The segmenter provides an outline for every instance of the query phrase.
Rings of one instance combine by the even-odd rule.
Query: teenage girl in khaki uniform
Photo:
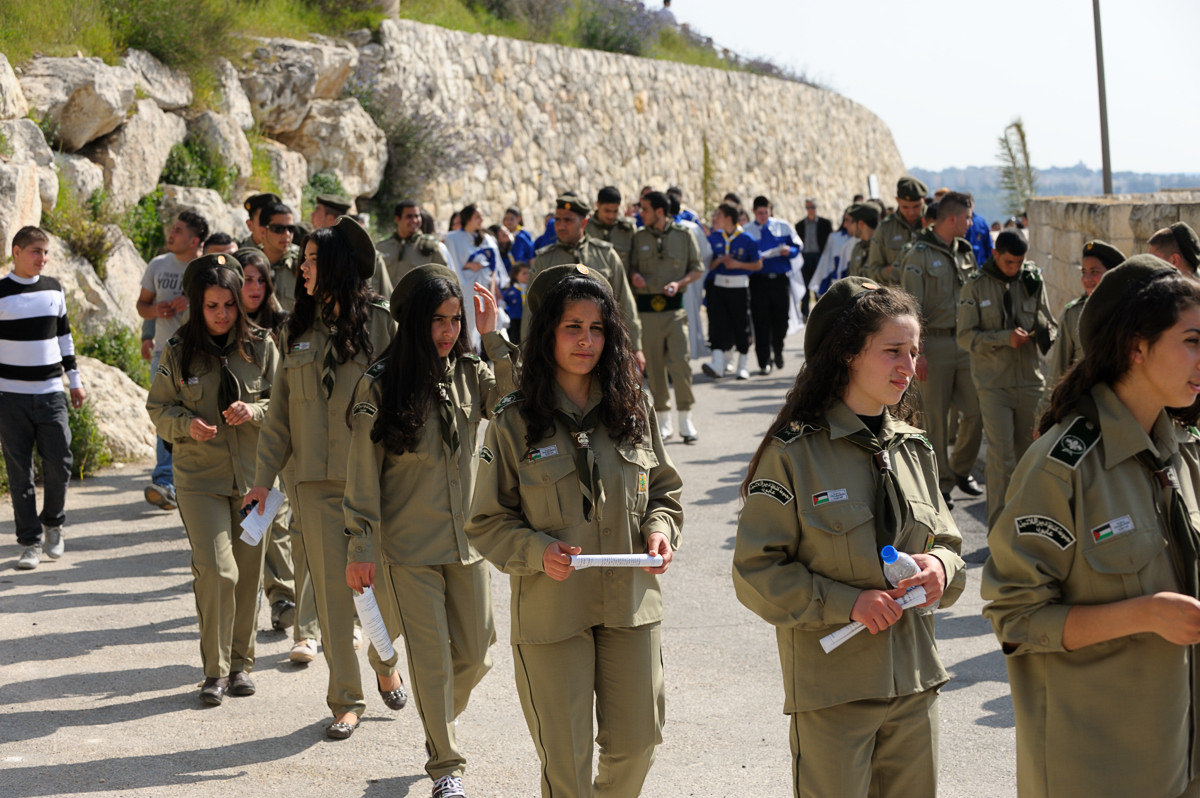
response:
[[[805,362],[784,405],[751,462],[742,492],[746,502],[739,521],[733,568],[734,588],[741,603],[776,627],[785,688],[785,713],[790,714],[794,795],[844,798],[934,796],[937,790],[938,688],[949,679],[936,651],[932,614],[914,607],[902,612],[896,601],[906,591],[889,587],[882,570],[880,550],[885,544],[910,553],[922,570],[901,586],[924,585],[928,605],[955,601],[966,583],[960,535],[940,495],[934,453],[921,431],[910,425],[910,393],[920,335],[917,308],[909,295],[854,276],[836,282],[812,309],[805,333]],[[869,630],[825,654],[819,639],[854,620]]]
[[[425,729],[428,754],[426,770],[434,781],[434,798],[459,794],[466,761],[457,746],[454,721],[467,705],[471,692],[491,667],[488,649],[496,641],[490,591],[490,566],[468,541],[464,529],[477,471],[476,442],[479,422],[512,387],[511,364],[503,337],[495,332],[496,304],[486,286],[475,284],[475,296],[482,305],[475,322],[501,379],[471,351],[463,318],[463,299],[457,274],[444,265],[428,264],[409,271],[392,294],[391,311],[400,328],[389,347],[358,384],[351,410],[352,441],[344,506],[347,532],[350,536],[346,582],[355,592],[379,582],[386,584],[404,637],[412,692]]]
[[[256,689],[248,674],[253,669],[259,586],[265,546],[251,546],[240,540],[240,495],[251,485],[259,433],[280,358],[271,337],[251,325],[241,307],[242,268],[231,255],[209,255],[191,262],[182,279],[190,308],[199,309],[168,343],[151,387],[146,407],[161,437],[173,444],[179,510],[192,548],[193,587],[197,605],[205,682],[200,695],[207,704],[220,705],[226,692],[250,696]]]
[[[389,343],[396,327],[387,312],[387,303],[370,291],[366,281],[375,268],[374,247],[367,232],[346,216],[332,227],[316,231],[307,238],[301,272],[304,286],[281,338],[283,360],[271,408],[261,434],[254,485],[244,499],[245,507],[258,500],[259,507],[290,457],[296,467],[296,503],[302,520],[305,554],[313,583],[324,652],[330,673],[327,700],[335,721],[327,730],[328,737],[341,740],[352,735],[365,706],[353,642],[354,602],[345,582],[346,544],[342,506],[351,436],[345,417],[357,382],[369,364]],[[398,710],[406,699],[394,664],[382,663],[372,645],[368,653],[386,704]]]
[[[1018,464],[1004,509],[989,536],[990,557],[983,570],[982,596],[991,602],[983,609],[1005,652],[1016,720],[1018,795],[1022,798],[1073,796],[1164,798],[1200,795],[1200,708],[1196,644],[1200,641],[1200,603],[1197,584],[1197,546],[1200,515],[1196,420],[1200,413],[1200,285],[1151,255],[1139,255],[1108,271],[1085,304],[1078,329],[1085,356],[1055,389],[1038,438]]]
[[[607,285],[583,266],[567,265],[546,269],[532,282],[527,299],[533,323],[523,346],[520,391],[502,400],[487,431],[467,534],[481,553],[512,578],[512,640],[519,697],[541,762],[541,793],[547,797],[638,796],[660,741],[665,710],[660,631],[662,604],[657,575],[666,572],[679,541],[682,518],[680,478],[662,445],[649,397],[644,395],[620,309]],[[664,562],[657,568],[572,568],[569,556],[577,554],[660,554]],[[602,752],[593,784],[593,704],[600,726],[595,738]]]

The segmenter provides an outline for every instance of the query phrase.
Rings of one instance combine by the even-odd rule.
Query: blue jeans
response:
[[[0,447],[3,451],[8,476],[18,543],[24,547],[42,542],[42,527],[61,527],[65,520],[65,497],[73,460],[70,448],[71,435],[68,422],[67,394],[60,391],[46,394],[0,393]],[[39,517],[34,479],[33,457],[35,447],[43,462],[44,490],[43,509]]]
[[[163,439],[156,437],[156,465],[152,473],[151,479],[154,484],[174,488],[173,478],[172,455],[168,450]],[[162,352],[154,351],[150,367],[152,378],[156,375]]]

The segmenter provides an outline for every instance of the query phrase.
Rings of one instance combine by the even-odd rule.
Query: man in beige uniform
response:
[[[884,285],[900,286],[901,278],[899,267],[902,249],[921,231],[925,197],[929,188],[923,183],[912,176],[905,176],[898,181],[896,198],[898,210],[884,219],[872,236],[866,266],[866,276]]]
[[[353,203],[348,197],[330,194],[316,195],[314,209],[310,217],[310,221],[314,230],[333,227],[339,217],[350,214]],[[376,249],[376,268],[368,283],[375,292],[384,299],[390,297],[394,284],[379,252]]]
[[[693,443],[699,437],[690,414],[693,399],[687,319],[682,300],[687,285],[702,277],[703,269],[695,239],[687,229],[670,221],[669,202],[664,193],[651,191],[641,199],[641,212],[645,226],[635,233],[630,263],[630,274],[642,327],[642,337],[647,376],[660,422],[660,434],[665,442],[674,434],[669,415],[671,408],[668,373],[674,386],[676,402],[681,416],[681,433],[685,443]]]
[[[1149,240],[1148,253],[1166,261],[1183,274],[1197,279],[1197,271],[1200,267],[1200,239],[1190,225],[1184,222],[1176,222],[1166,228],[1159,230]]]
[[[1029,246],[1019,231],[1002,231],[996,238],[993,255],[962,288],[957,317],[957,343],[969,353],[971,374],[977,389],[986,442],[987,524],[990,529],[1002,510],[1009,479],[1021,457],[1032,442],[1036,421],[1034,414],[1045,387],[1038,350],[1047,353],[1057,331],[1046,298],[1040,271],[1034,263],[1023,260]]]
[[[297,290],[299,267],[303,257],[298,246],[293,242],[296,234],[295,214],[289,206],[275,202],[260,209],[259,216],[263,233],[261,248],[271,265],[276,297],[285,311],[291,313],[294,307]]]
[[[971,496],[978,489],[970,473],[978,455],[982,437],[982,424],[977,393],[970,376],[970,358],[956,340],[957,312],[961,288],[976,270],[972,248],[963,236],[971,220],[972,202],[970,195],[950,191],[939,203],[937,221],[919,234],[902,256],[901,287],[916,299],[921,310],[923,323],[923,352],[916,365],[928,435],[935,450],[943,496],[950,505],[950,490],[956,486]],[[952,412],[962,413],[953,454],[947,458],[949,444],[948,423]]]
[[[850,221],[848,232],[854,237],[858,239],[851,253],[847,266],[846,276],[867,277],[866,270],[866,264],[870,249],[870,242],[879,223],[879,212],[875,205],[868,203],[854,203],[847,211]]]
[[[256,247],[261,248],[264,242],[265,230],[260,222],[259,214],[261,210],[269,205],[282,203],[281,197],[273,193],[259,193],[249,197],[244,201],[243,206],[249,216],[245,223],[250,234],[240,242],[239,247]]]
[[[393,285],[397,285],[406,274],[418,266],[430,263],[448,265],[448,254],[436,236],[423,234],[421,230],[421,210],[414,200],[404,200],[395,205],[394,214],[396,231],[393,235],[375,242],[375,246]]]
[[[594,238],[611,244],[628,272],[629,258],[633,244],[633,238],[637,228],[632,219],[620,215],[621,194],[618,189],[612,186],[607,186],[599,189],[594,213],[588,222],[588,235]]]

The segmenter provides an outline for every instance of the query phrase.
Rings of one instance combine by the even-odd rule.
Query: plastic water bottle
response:
[[[900,551],[889,545],[881,548],[881,558],[883,562],[883,570],[886,580],[894,587],[898,587],[899,582],[920,573],[920,567],[908,553]],[[932,605],[921,608],[918,612],[924,614],[936,609],[940,602],[936,602]]]

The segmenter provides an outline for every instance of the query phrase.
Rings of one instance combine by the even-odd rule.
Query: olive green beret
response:
[[[183,292],[186,294],[190,285],[197,275],[206,270],[222,268],[228,269],[236,273],[240,281],[244,279],[244,275],[242,265],[238,259],[232,255],[221,253],[216,253],[199,257],[189,262],[183,274],[181,281]]]
[[[863,203],[854,203],[848,210],[849,217],[856,221],[867,223],[870,227],[874,228],[878,226],[880,215],[878,210],[873,204]]]
[[[590,215],[591,209],[586,200],[574,195],[568,195],[564,194],[556,199],[556,209],[564,209],[583,217]]]
[[[1079,340],[1086,354],[1089,345],[1103,326],[1110,323],[1117,308],[1140,287],[1165,274],[1177,276],[1178,272],[1168,263],[1152,255],[1142,254],[1128,259],[1106,272],[1085,304],[1079,320]]]
[[[928,186],[916,178],[911,176],[904,176],[897,182],[897,198],[900,200],[911,201],[924,199],[928,192]]]
[[[389,302],[390,312],[394,320],[400,322],[404,306],[418,288],[428,282],[439,278],[444,279],[455,285],[460,284],[457,274],[446,265],[430,263],[416,267],[403,276],[394,288]],[[471,298],[464,297],[464,302],[471,301]],[[462,313],[466,313],[465,307]]]
[[[1082,253],[1082,257],[1093,257],[1101,261],[1106,270],[1114,268],[1126,260],[1126,256],[1117,248],[1101,240],[1093,240],[1085,243]]]
[[[329,194],[321,194],[315,196],[315,202],[324,206],[335,212],[339,215],[343,215],[348,212],[352,204],[351,200],[341,195]]]
[[[553,287],[567,277],[579,276],[596,281],[611,290],[609,283],[600,273],[580,264],[565,264],[551,267],[539,272],[530,284],[526,296],[526,306],[531,316],[535,314],[540,307],[545,297]]]
[[[1200,265],[1200,239],[1194,229],[1185,222],[1176,222],[1168,227],[1172,234],[1183,258],[1196,270]]]
[[[244,201],[243,206],[246,211],[252,215],[257,211],[269,204],[277,204],[282,203],[281,197],[273,193],[259,193],[250,196]]]
[[[821,296],[810,312],[804,335],[804,351],[806,360],[812,360],[823,341],[834,328],[842,312],[851,305],[858,296],[869,291],[880,290],[880,285],[864,277],[852,276],[836,281],[825,294]]]
[[[351,217],[342,215],[337,219],[333,227],[342,234],[351,250],[352,258],[357,267],[359,276],[364,280],[368,280],[374,275],[376,263],[376,250],[370,234],[356,221]]]

